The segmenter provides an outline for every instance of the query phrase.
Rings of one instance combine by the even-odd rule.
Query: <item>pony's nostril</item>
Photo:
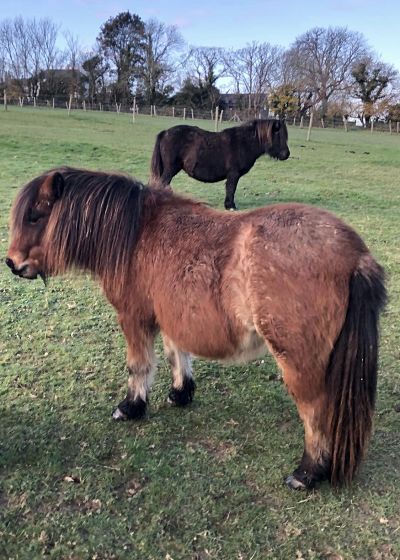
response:
[[[14,263],[12,259],[7,257],[5,260],[5,264],[12,270],[16,269],[15,268]]]

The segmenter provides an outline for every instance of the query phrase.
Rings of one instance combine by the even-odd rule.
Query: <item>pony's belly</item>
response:
[[[202,182],[209,183],[213,183],[221,181],[226,179],[226,172],[216,173],[211,173],[206,169],[196,169],[188,171],[188,175],[193,178]]]
[[[224,363],[245,363],[265,355],[268,351],[268,349],[264,339],[258,335],[258,334],[254,329],[245,333],[244,337],[240,341],[234,352],[230,355],[218,360]]]
[[[190,341],[177,339],[169,334],[170,338],[175,341],[178,347],[196,357],[203,359],[215,360],[224,364],[243,363],[259,358],[268,352],[268,348],[263,338],[259,336],[255,329],[245,331],[235,343],[230,339],[223,337],[217,340],[217,336],[213,337],[204,337],[204,333],[198,333],[194,340]]]

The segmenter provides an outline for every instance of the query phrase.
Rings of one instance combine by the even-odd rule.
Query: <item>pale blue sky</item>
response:
[[[110,17],[127,10],[137,14],[144,20],[154,17],[167,24],[177,24],[187,44],[199,46],[214,46],[239,48],[254,40],[288,47],[295,38],[312,27],[345,26],[351,30],[362,32],[369,44],[385,62],[392,64],[400,71],[400,0],[285,0],[205,0],[196,2],[177,0],[138,0],[131,2],[120,0],[0,0],[0,19],[21,15],[25,17],[48,17],[81,38],[82,44],[89,49],[93,45],[101,25]]]

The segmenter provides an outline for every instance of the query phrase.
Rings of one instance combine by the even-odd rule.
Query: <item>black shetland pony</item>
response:
[[[165,186],[169,184],[174,176],[182,169],[191,177],[200,181],[213,183],[227,178],[225,187],[226,193],[224,205],[226,209],[236,210],[234,196],[239,178],[250,170],[258,158],[263,154],[267,154],[272,158],[279,160],[286,160],[290,154],[287,144],[288,135],[286,125],[284,121],[272,119],[257,119],[239,126],[228,128],[220,132],[210,132],[195,126],[179,125],[160,132],[157,136],[151,162],[151,171],[150,184],[157,186]]]

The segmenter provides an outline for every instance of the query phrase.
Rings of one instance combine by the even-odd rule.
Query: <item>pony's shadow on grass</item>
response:
[[[54,471],[63,470],[76,463],[77,458],[88,445],[88,442],[98,442],[100,429],[98,423],[102,418],[97,422],[80,411],[76,411],[80,416],[75,421],[70,418],[71,410],[68,415],[64,414],[61,406],[48,405],[43,400],[40,404],[41,410],[39,415],[37,410],[27,411],[23,409],[19,410],[18,405],[0,409],[0,470],[14,469],[18,467],[42,468],[50,465]],[[108,456],[111,452],[110,447],[104,453]]]
[[[107,403],[100,401],[92,408],[83,411],[80,407],[64,409],[62,403],[35,402],[29,410],[18,404],[0,409],[0,471],[8,473],[19,470],[30,474],[48,472],[57,478],[72,471],[77,465],[94,466],[99,464],[114,465],[120,441],[134,454],[140,447],[141,463],[146,472],[153,460],[154,446],[170,457],[175,457],[175,452],[186,453],[187,446],[193,443],[218,458],[228,440],[239,451],[235,461],[254,459],[261,454],[271,455],[267,469],[289,472],[302,454],[303,435],[294,405],[290,405],[289,399],[279,381],[275,380],[262,394],[257,387],[249,391],[245,402],[240,398],[239,393],[232,390],[232,379],[208,378],[207,371],[203,371],[203,379],[199,379],[197,396],[190,406],[183,408],[170,407],[160,396],[151,404],[148,417],[140,422],[116,423],[111,420]],[[399,449],[394,434],[377,431],[373,437],[369,451],[353,488],[382,493],[399,486],[400,478],[398,468]],[[144,440],[142,444],[133,444],[132,437]],[[213,388],[211,392],[205,387],[206,378]],[[167,382],[160,387],[164,396]],[[246,386],[246,380],[242,379],[240,383]]]
[[[361,485],[368,485],[368,487],[378,491],[380,493],[384,493],[387,486],[392,486],[397,489],[400,484],[400,471],[399,469],[400,447],[398,436],[398,432],[395,426],[391,432],[377,428],[373,434],[369,449],[359,475],[358,479]]]

